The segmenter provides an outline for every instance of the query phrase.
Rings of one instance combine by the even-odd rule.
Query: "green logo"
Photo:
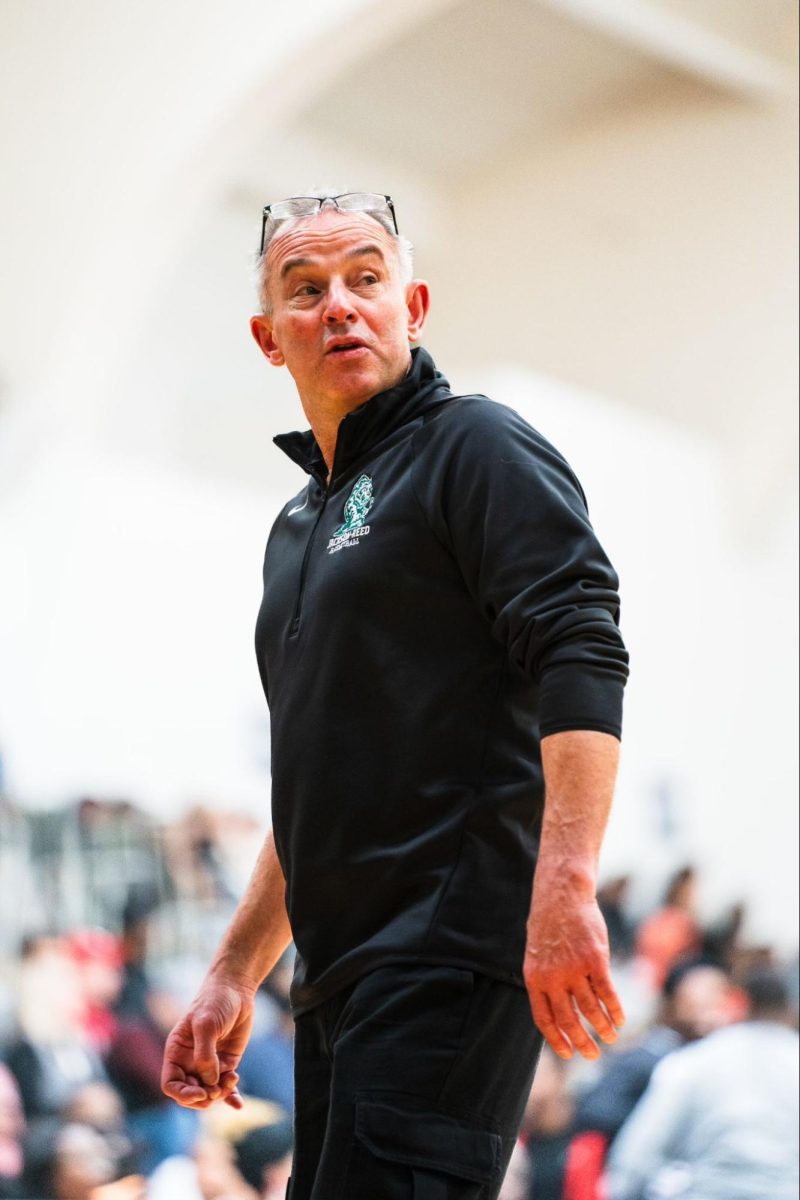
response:
[[[339,537],[362,527],[365,523],[366,517],[373,505],[373,487],[371,478],[363,473],[357,480],[344,506],[344,523],[334,532],[333,537]]]

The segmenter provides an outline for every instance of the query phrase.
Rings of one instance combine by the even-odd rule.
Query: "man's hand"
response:
[[[600,1049],[581,1024],[580,1013],[604,1042],[616,1041],[615,1026],[622,1026],[625,1016],[610,977],[608,935],[595,898],[597,862],[612,796],[620,745],[614,736],[598,731],[577,729],[556,733],[542,738],[541,747],[545,784],[545,805],[527,934],[524,974],[535,1022],[551,1047],[561,1058],[571,1058],[575,1049],[590,1060],[599,1057]]]
[[[187,1015],[173,1028],[166,1042],[161,1080],[162,1091],[183,1106],[195,1109],[204,1109],[219,1099],[235,1108],[241,1108],[243,1101],[237,1090],[238,1078],[237,1069],[248,1040],[252,1024],[254,1004],[252,989],[233,981],[221,980],[209,975]]]
[[[576,1049],[587,1059],[598,1059],[601,1050],[580,1022],[580,1013],[605,1043],[616,1041],[616,1028],[624,1024],[624,1014],[610,976],[608,939],[605,923],[593,896],[582,896],[577,889],[550,884],[537,873],[525,955],[524,976],[535,1022],[548,1043],[561,1058],[570,1059]]]

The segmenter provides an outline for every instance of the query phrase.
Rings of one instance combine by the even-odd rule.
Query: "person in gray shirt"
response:
[[[649,1087],[616,1139],[609,1160],[608,1195],[613,1200],[798,1200],[798,1098],[799,1038],[791,1023],[786,986],[775,972],[761,969],[746,982],[751,1014],[748,1020],[720,1030],[700,1041],[668,1055],[656,1068]]]

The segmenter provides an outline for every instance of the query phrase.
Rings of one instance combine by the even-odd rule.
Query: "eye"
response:
[[[312,283],[300,283],[290,291],[290,299],[295,302],[309,301],[314,299],[320,295],[320,288],[316,285]]]
[[[360,282],[367,285],[373,285],[378,282],[378,278],[376,274],[372,272],[367,272],[362,275]]]

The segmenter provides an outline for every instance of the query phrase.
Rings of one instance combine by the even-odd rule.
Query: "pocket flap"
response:
[[[491,1182],[501,1162],[502,1142],[500,1135],[481,1127],[469,1125],[459,1119],[438,1112],[370,1100],[358,1100],[356,1107],[356,1136],[377,1158],[442,1172],[455,1177],[480,1183]]]

